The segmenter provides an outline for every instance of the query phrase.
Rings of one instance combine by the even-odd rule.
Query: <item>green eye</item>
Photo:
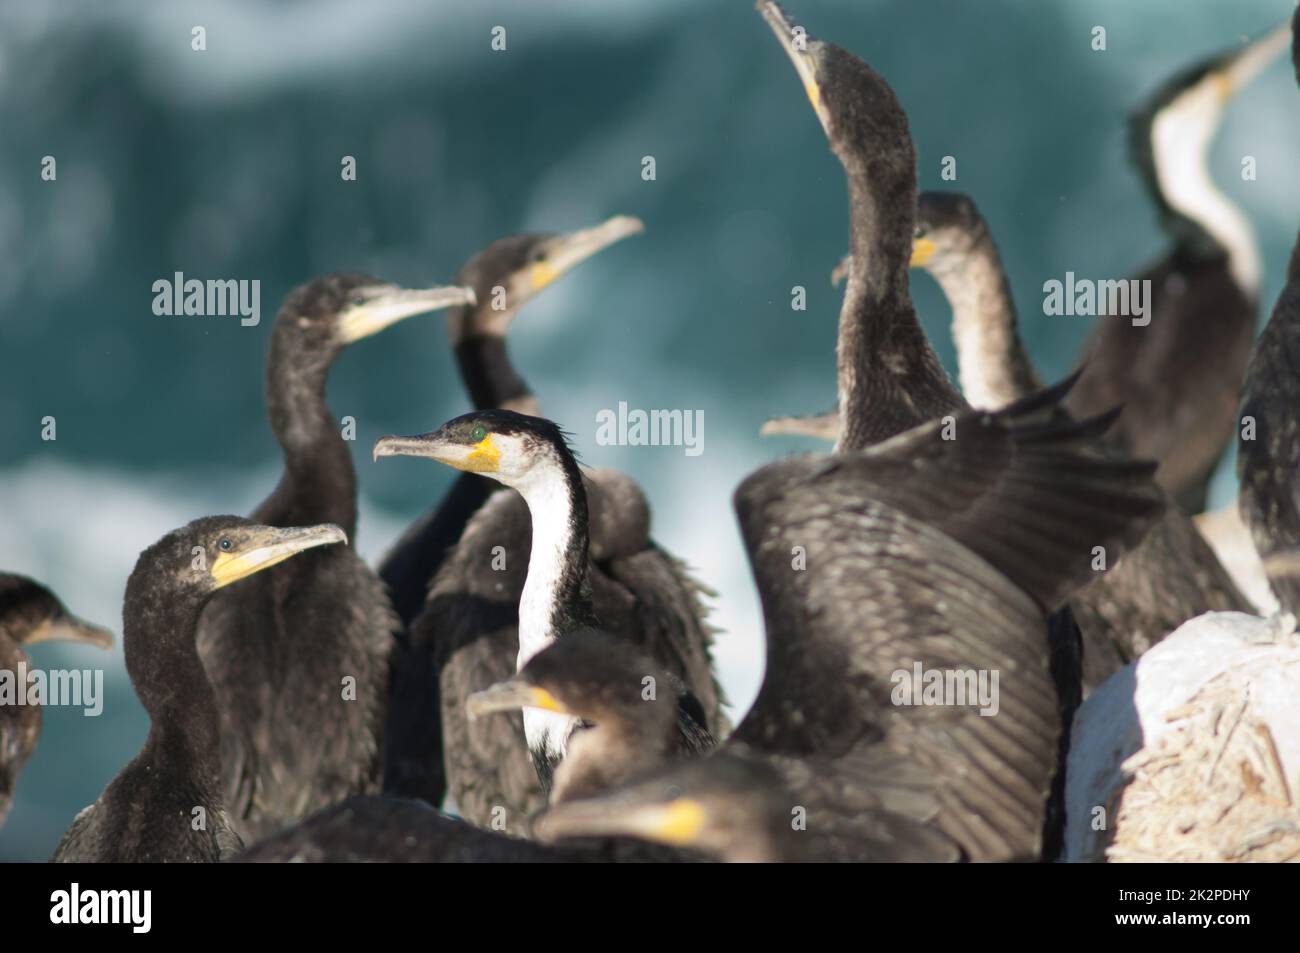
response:
[[[487,433],[486,428],[481,425],[475,427],[471,433],[471,440],[477,443],[482,441],[486,437]]]
[[[925,237],[927,233],[927,229],[922,226],[916,226],[914,233],[914,239],[920,239]]]

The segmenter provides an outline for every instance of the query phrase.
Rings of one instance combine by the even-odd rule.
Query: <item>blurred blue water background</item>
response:
[[[827,280],[847,241],[844,180],[790,66],[749,3],[692,0],[193,2],[0,1],[0,566],[50,582],[74,611],[120,629],[121,589],[139,551],[169,529],[208,512],[246,512],[274,486],[280,463],[262,409],[263,359],[273,311],[289,287],[330,270],[361,270],[412,285],[446,281],[474,250],[511,231],[581,228],[618,212],[642,216],[648,230],[568,275],[525,311],[511,338],[515,361],[590,465],[619,467],[642,481],[655,509],[656,534],[717,589],[718,660],[739,717],[762,676],[761,618],[730,508],[730,491],[748,471],[809,441],[759,441],[757,428],[769,414],[820,412],[834,402],[833,348],[839,297]],[[1163,240],[1126,157],[1126,112],[1178,67],[1283,22],[1292,7],[1286,0],[1025,3],[1012,0],[791,0],[791,11],[817,35],[857,52],[888,78],[911,117],[923,188],[957,187],[974,195],[993,226],[1013,282],[1029,347],[1047,379],[1069,370],[1090,319],[1042,316],[1041,283],[1055,276],[1122,277],[1162,253]],[[359,547],[372,560],[449,485],[449,473],[431,465],[371,464],[368,452],[377,434],[427,429],[466,409],[438,316],[414,319],[346,353],[329,382],[332,411],[358,420],[355,454],[364,499]],[[72,818],[137,750],[148,725],[122,670],[120,644],[107,663],[108,697],[102,717],[52,708],[0,843],[0,859],[45,859]],[[1300,213],[1300,101],[1288,68],[1277,64],[1233,105],[1213,153],[1214,177],[1255,223],[1264,257],[1264,314],[1275,300]],[[151,313],[152,283],[181,270],[189,277],[261,279],[263,323],[246,329],[234,318],[164,318]],[[616,405],[703,410],[704,454],[690,458],[678,447],[598,447],[594,415]],[[947,307],[929,278],[916,276],[912,292],[940,356],[953,369]],[[32,654],[43,667],[105,665],[95,650],[39,645]],[[1237,169],[1243,154],[1258,158],[1258,181],[1242,182]],[[1227,462],[1214,489],[1217,504],[1235,492]],[[939,181],[941,156],[958,158],[957,182]],[[808,311],[790,311],[791,286],[807,287]],[[357,157],[358,181],[340,180],[341,156]],[[57,182],[40,180],[42,156],[57,158]],[[1106,26],[1108,50],[1092,52],[1090,29]],[[42,417],[57,418],[57,442],[41,441]],[[191,50],[192,26],[207,28],[207,51]],[[494,25],[506,27],[507,51],[489,49]],[[657,180],[641,180],[644,155],[656,157]]]

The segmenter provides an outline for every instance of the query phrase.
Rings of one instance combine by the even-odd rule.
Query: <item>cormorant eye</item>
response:
[[[222,538],[218,544],[219,549],[224,552],[230,552],[233,548],[232,541],[228,538]]]
[[[477,443],[482,441],[486,437],[487,433],[486,428],[481,425],[475,427],[471,433],[471,440]]]
[[[922,226],[916,226],[914,233],[914,239],[919,239],[925,237],[927,233],[927,229]]]
[[[351,305],[358,307],[362,306],[366,303],[366,299],[362,294],[357,294],[352,297]]]

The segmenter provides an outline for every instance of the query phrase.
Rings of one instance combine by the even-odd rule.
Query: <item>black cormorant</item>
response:
[[[305,550],[347,541],[343,530],[332,524],[287,529],[258,525],[238,516],[203,517],[167,535],[142,552],[127,582],[123,608],[123,644],[128,674],[151,723],[141,752],[112,780],[94,804],[80,812],[59,843],[52,860],[66,862],[120,862],[217,861],[238,851],[242,845],[228,812],[220,771],[221,726],[217,699],[196,647],[199,616],[216,591]]]
[[[1150,465],[1099,459],[1086,449],[1113,416],[1083,423],[1043,416],[1066,389],[1058,387],[996,413],[960,411],[950,425],[937,420],[858,453],[794,458],[769,465],[748,477],[736,491],[735,506],[763,607],[767,636],[766,674],[756,702],[718,755],[671,767],[651,781],[554,806],[534,824],[538,837],[626,834],[742,860],[1000,860],[1037,858],[1060,726],[1044,631],[1047,614],[1092,576],[1091,547],[1101,544],[1118,553],[1137,541],[1162,506]],[[802,548],[806,568],[791,559]]]
[[[23,647],[40,642],[62,640],[82,642],[110,650],[113,644],[111,631],[82,620],[71,614],[48,588],[27,577],[10,573],[0,573],[0,672],[11,678],[11,687],[16,689],[31,661]],[[17,778],[35,748],[42,724],[41,703],[19,703],[17,696],[0,700],[0,827],[10,811]]]
[[[550,794],[551,803],[590,795],[628,781],[638,773],[679,755],[698,755],[700,746],[679,731],[680,682],[656,665],[626,639],[595,630],[571,632],[533,655],[515,676],[468,697],[467,710],[472,719],[491,713],[533,708],[578,718],[584,727],[572,735],[563,759],[556,770]]]
[[[446,788],[439,717],[439,684],[431,640],[411,641],[410,627],[426,603],[429,586],[448,552],[458,543],[468,521],[500,484],[468,472],[457,479],[439,504],[410,526],[385,557],[378,570],[403,626],[394,655],[386,741],[384,791],[396,796],[421,798],[440,805]],[[519,234],[496,241],[470,259],[457,274],[456,283],[475,289],[476,302],[448,309],[447,332],[467,392],[476,409],[503,408],[536,415],[537,400],[508,357],[506,332],[525,305],[560,276],[611,245],[644,229],[640,220],[630,216],[616,216],[596,226],[563,234]]]
[[[935,356],[918,320],[908,292],[908,275],[916,205],[916,158],[906,116],[885,80],[865,63],[839,47],[814,39],[788,19],[775,1],[759,0],[757,6],[793,63],[832,149],[844,168],[848,187],[851,266],[839,319],[837,349],[838,406],[843,424],[836,449],[857,450],[967,406]]]
[[[379,579],[349,545],[314,552],[211,600],[201,620],[199,646],[223,719],[222,769],[232,824],[249,841],[352,794],[378,791],[390,654],[398,623]],[[356,528],[356,478],[349,448],[324,398],[330,365],[348,345],[410,316],[474,300],[472,290],[458,287],[408,290],[361,275],[332,275],[291,291],[275,320],[268,357],[266,396],[272,430],[284,453],[284,473],[276,489],[251,515],[255,522],[283,526],[332,521],[352,538]]]
[[[1240,482],[1239,505],[1243,520],[1248,527],[1282,610],[1300,617],[1300,576],[1293,571],[1270,572],[1270,567],[1294,561],[1283,557],[1300,545],[1300,424],[1297,414],[1300,407],[1300,238],[1299,234],[1288,264],[1287,281],[1271,315],[1252,352],[1240,404],[1237,469]],[[1294,16],[1292,58],[1298,85],[1300,81],[1300,8]]]
[[[481,473],[519,491],[518,495],[497,495],[472,521],[461,544],[474,562],[468,575],[480,581],[486,600],[471,589],[443,593],[438,582],[431,591],[430,606],[417,625],[431,624],[443,677],[442,709],[449,784],[459,812],[486,825],[494,810],[533,812],[540,807],[578,719],[533,708],[524,711],[522,739],[513,720],[492,719],[478,738],[465,713],[452,710],[470,694],[505,679],[550,642],[573,631],[601,626],[631,640],[689,686],[679,706],[682,733],[697,746],[709,745],[711,721],[698,693],[715,691],[704,643],[674,643],[671,625],[684,608],[651,604],[663,621],[658,628],[648,627],[634,604],[654,589],[628,592],[594,566],[589,549],[590,525],[602,517],[589,518],[586,485],[560,428],[546,420],[497,409],[457,417],[432,433],[410,437],[383,436],[375,445],[374,456],[425,456],[466,472]],[[496,526],[497,502],[521,499],[531,530],[506,522],[511,534],[477,538],[476,525]],[[542,792],[535,797],[515,761],[504,762],[524,739]],[[529,541],[528,557],[503,551],[506,540]],[[453,744],[447,726],[464,726],[464,744]],[[657,550],[649,550],[657,564],[664,560]],[[657,587],[664,580],[650,576]]]
[[[1174,246],[1164,259],[1136,276],[1138,281],[1150,281],[1148,324],[1135,325],[1127,315],[1102,316],[1083,354],[1087,369],[1066,406],[1083,417],[1122,403],[1126,409],[1113,439],[1136,456],[1160,462],[1159,478],[1183,508],[1192,513],[1203,511],[1208,480],[1237,424],[1236,411],[1255,326],[1261,267],[1253,229],[1242,213],[1212,182],[1207,163],[1208,151],[1229,99],[1286,47],[1285,26],[1240,49],[1212,58],[1174,76],[1131,118],[1132,156]]]

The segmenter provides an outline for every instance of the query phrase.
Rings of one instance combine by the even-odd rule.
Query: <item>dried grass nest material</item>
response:
[[[1193,620],[1097,690],[1079,712],[1067,784],[1067,860],[1209,862],[1300,862],[1300,639],[1292,616],[1265,619],[1234,613],[1211,613]],[[1092,830],[1098,804],[1104,808],[1105,829]]]

